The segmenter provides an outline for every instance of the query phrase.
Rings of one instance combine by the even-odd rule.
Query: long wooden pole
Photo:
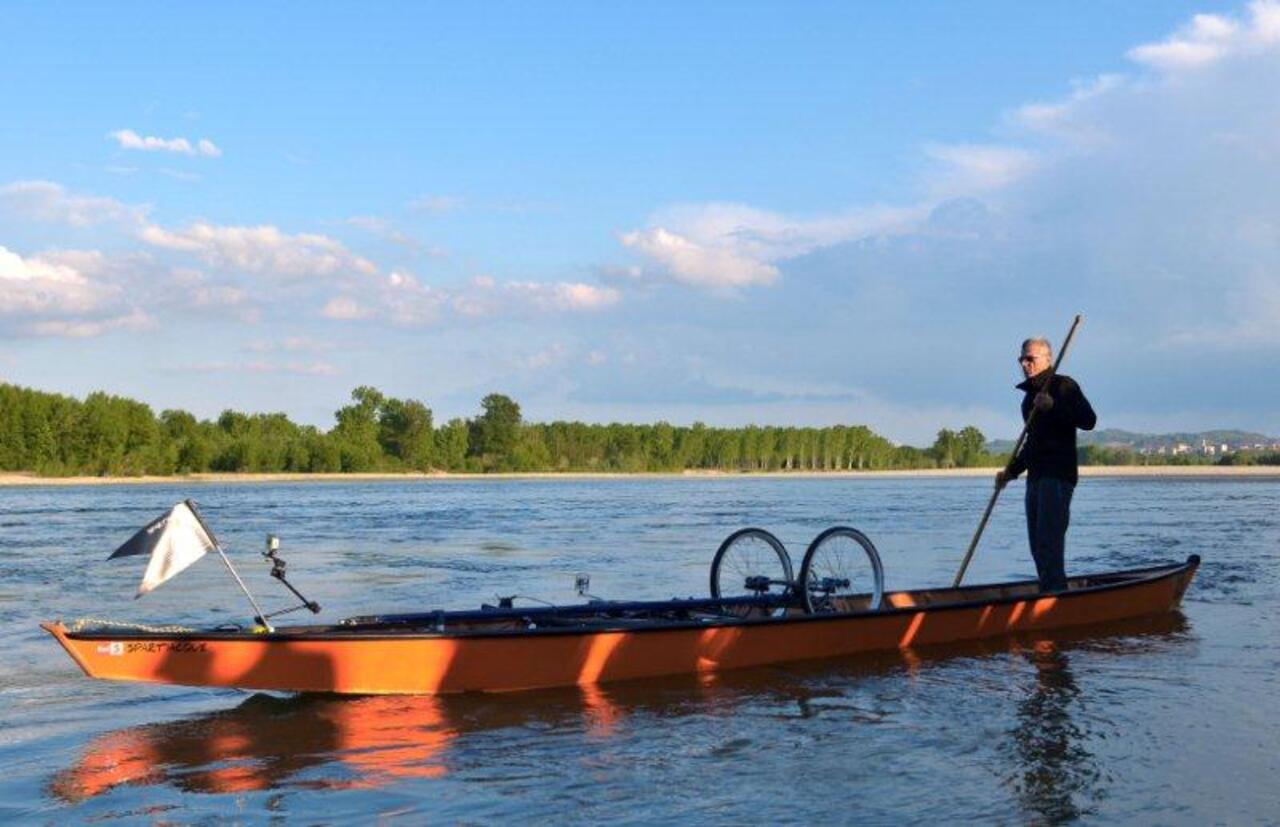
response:
[[[959,587],[1004,485],[998,485],[994,490],[961,563],[952,585],[953,588]],[[1066,354],[1078,327],[1082,321],[1082,315],[1077,314],[1074,319],[1045,381],[1044,392],[1049,390],[1049,383],[1057,372]],[[1023,447],[1038,410],[1033,406],[1013,449],[1010,462],[1017,457]]]

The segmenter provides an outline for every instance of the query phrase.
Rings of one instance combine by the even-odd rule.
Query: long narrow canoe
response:
[[[513,691],[715,671],[1057,630],[1161,614],[1176,609],[1201,560],[1194,554],[1186,562],[1071,578],[1067,591],[1042,595],[1033,581],[885,593],[880,609],[868,609],[866,598],[847,597],[833,614],[804,614],[798,609],[752,603],[752,599],[621,603],[595,602],[579,606],[530,609],[486,607],[476,611],[354,618],[337,625],[227,631],[211,630],[160,631],[136,628],[92,627],[72,631],[60,622],[43,624],[88,676],[103,679],[245,689],[362,694],[432,694]]]

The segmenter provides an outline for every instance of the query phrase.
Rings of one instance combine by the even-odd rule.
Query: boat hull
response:
[[[264,690],[366,694],[430,694],[513,691],[735,669],[786,662],[907,649],[1004,636],[1025,635],[1165,613],[1177,607],[1200,561],[1194,556],[1185,563],[1076,579],[1082,586],[1054,595],[1030,594],[1034,584],[1021,583],[886,594],[886,608],[874,612],[659,624],[627,629],[546,629],[457,634],[388,630],[345,630],[338,626],[321,633],[217,633],[71,632],[59,622],[43,624],[89,676],[102,679]]]

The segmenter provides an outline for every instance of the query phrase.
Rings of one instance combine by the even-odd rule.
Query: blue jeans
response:
[[[1069,514],[1074,485],[1069,481],[1051,477],[1041,477],[1027,480],[1025,503],[1029,544],[1036,566],[1041,592],[1066,591],[1067,583],[1065,571],[1065,537],[1069,522]]]

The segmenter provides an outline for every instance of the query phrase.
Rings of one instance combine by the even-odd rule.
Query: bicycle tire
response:
[[[744,596],[763,592],[747,588],[747,579],[751,577],[766,577],[770,583],[764,593],[779,593],[772,591],[783,583],[781,595],[790,590],[794,577],[791,559],[782,542],[772,533],[760,528],[744,528],[732,533],[722,542],[713,559],[710,572],[710,591],[713,598]],[[735,581],[741,584],[734,586]]]
[[[857,529],[845,526],[835,526],[820,533],[809,546],[802,561],[798,586],[804,611],[809,614],[823,614],[841,611],[840,598],[869,595],[868,610],[878,610],[883,600],[884,581],[883,568],[878,552],[869,538]]]

